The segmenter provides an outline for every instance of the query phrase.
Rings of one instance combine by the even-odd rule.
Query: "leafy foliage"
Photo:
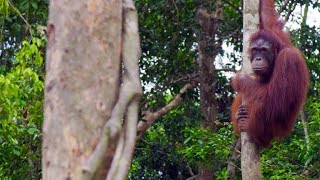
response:
[[[0,47],[1,51],[0,58],[0,65],[5,69],[10,69],[15,58],[15,55],[21,46],[21,42],[26,38],[30,41],[32,37],[37,37],[40,33],[43,37],[48,14],[48,8],[49,0],[14,0],[16,1],[8,0],[0,0],[0,28],[1,26],[0,35],[1,44]]]
[[[319,144],[320,133],[319,129],[320,121],[320,105],[318,101],[310,103],[309,108],[310,108],[309,115],[310,120],[307,127],[303,127],[302,121],[298,121],[293,134],[288,138],[284,141],[279,141],[274,144],[272,148],[263,150],[261,159],[263,172],[265,177],[269,177],[271,179],[298,179],[305,178],[316,179],[320,173],[319,170],[320,165],[319,162],[320,142]],[[306,142],[304,128],[308,129],[309,138],[310,140],[308,145]]]
[[[208,129],[204,129],[200,127],[192,128],[187,128],[183,131],[186,139],[184,142],[185,147],[181,148],[179,152],[183,154],[188,163],[200,165],[204,162],[208,163],[208,165],[218,161],[226,161],[228,157],[231,143],[231,138],[232,136],[230,123],[228,123],[226,128],[219,128],[218,132],[213,132]]]
[[[178,153],[182,154],[188,163],[188,164],[195,165],[198,167],[201,165],[205,165],[209,166],[213,164],[215,168],[215,172],[216,179],[227,179],[227,163],[226,163],[229,157],[232,138],[231,123],[225,123],[225,125],[219,128],[217,132],[213,132],[209,129],[204,129],[200,127],[191,128],[187,128],[182,132],[184,132],[185,140],[183,146],[179,148]]]
[[[0,176],[17,179],[23,179],[25,176],[33,179],[39,179],[41,174],[41,148],[40,144],[41,136],[41,129],[43,118],[42,108],[43,102],[43,90],[44,86],[43,81],[43,54],[38,50],[45,45],[40,39],[33,38],[31,44],[26,41],[22,42],[22,47],[16,56],[15,67],[4,75],[0,75],[0,84],[2,95],[1,93],[0,102],[1,105],[0,110],[0,125],[1,129],[0,134]]]

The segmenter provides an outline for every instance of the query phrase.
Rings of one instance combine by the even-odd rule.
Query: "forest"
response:
[[[104,179],[109,172],[108,179],[144,179],[153,180],[164,179],[168,180],[197,179],[241,179],[240,136],[234,132],[231,120],[231,105],[237,94],[232,87],[231,80],[241,68],[244,42],[243,13],[243,0],[134,0],[134,7],[130,0],[115,1],[92,0],[87,2],[80,0],[0,0],[0,95],[0,179],[52,179],[54,173],[62,174],[56,179],[77,179],[85,171],[77,166],[90,157],[103,165],[95,167],[90,161],[88,171],[96,172],[89,179]],[[284,29],[289,32],[292,44],[300,50],[307,66],[310,81],[305,102],[299,111],[292,130],[283,138],[274,138],[270,146],[260,148],[260,168],[264,179],[320,179],[320,2],[316,0],[275,0],[275,7],[281,18],[286,23]],[[135,35],[135,28],[125,20],[127,14],[133,13],[137,12],[138,25],[137,29],[140,39],[132,38],[131,33]],[[99,137],[109,143],[100,156],[90,156],[101,146]],[[119,110],[118,125],[110,124],[111,130],[105,132],[106,121],[114,122],[114,109]],[[122,54],[116,47],[123,47],[142,54]],[[121,102],[122,96],[127,107],[116,109]],[[119,176],[109,174],[118,172],[112,166],[124,171]],[[137,59],[138,64],[130,63],[127,58]],[[123,151],[119,158],[117,152],[122,144]],[[132,85],[140,78],[141,87]],[[60,161],[61,167],[53,170],[58,166]],[[123,29],[127,25],[132,28]]]

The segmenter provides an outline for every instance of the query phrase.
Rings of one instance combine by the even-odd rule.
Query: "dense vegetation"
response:
[[[202,166],[212,166],[216,179],[226,179],[228,175],[228,163],[233,162],[236,170],[235,179],[240,179],[240,167],[238,153],[233,151],[237,140],[231,129],[229,110],[234,94],[230,86],[230,75],[241,66],[242,36],[242,24],[241,3],[237,0],[223,1],[217,5],[216,1],[180,0],[167,1],[161,0],[136,0],[136,5],[139,15],[142,55],[140,62],[141,76],[144,91],[144,95],[141,104],[141,120],[147,112],[155,112],[173,101],[176,95],[181,95],[183,100],[178,106],[156,120],[154,124],[138,138],[134,157],[128,179],[185,179],[198,174],[198,168]],[[0,176],[9,179],[41,179],[41,130],[43,119],[43,106],[44,98],[43,94],[45,73],[46,24],[48,15],[48,0],[0,0],[0,23],[1,27],[0,36],[1,41],[0,56]],[[271,148],[263,149],[261,153],[261,163],[264,179],[317,179],[320,175],[320,62],[320,24],[313,25],[305,21],[312,16],[311,11],[320,12],[320,2],[308,0],[292,1],[284,5],[280,3],[276,5],[284,18],[291,22],[288,26],[292,33],[293,41],[304,53],[309,70],[311,79],[308,97],[301,115],[298,119],[292,135],[281,141],[276,141]],[[223,45],[219,49],[213,44],[211,50],[218,53],[215,59],[215,91],[212,95],[216,100],[217,118],[214,129],[203,125],[203,116],[200,111],[200,104],[198,82],[199,59],[198,42],[198,35],[201,29],[197,19],[197,11],[202,8],[214,11],[222,6],[223,18],[217,23],[218,27],[214,38],[219,39]],[[180,90],[185,84],[193,82],[195,86],[184,93],[180,94]]]

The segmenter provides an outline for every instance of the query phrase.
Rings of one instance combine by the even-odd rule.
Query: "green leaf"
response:
[[[187,144],[191,139],[191,137],[188,137],[184,142],[183,144]]]
[[[38,6],[36,2],[32,2],[31,4],[34,9],[38,9]]]
[[[12,22],[12,18],[8,16],[7,18],[6,16],[6,20],[9,22]]]
[[[30,128],[26,131],[31,135],[33,135],[37,133],[37,135],[40,131],[36,128]]]

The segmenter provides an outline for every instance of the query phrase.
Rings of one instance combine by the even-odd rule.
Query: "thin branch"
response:
[[[281,13],[285,10],[288,5],[290,0],[285,0],[285,1],[282,5],[279,11],[279,13]]]
[[[14,10],[26,24],[29,30],[31,36],[34,36],[32,35],[31,26],[28,22],[22,15],[20,12],[13,4],[10,0],[7,0],[10,5]]]
[[[199,179],[197,178],[201,175],[198,174],[196,175],[186,179],[187,180],[192,180]]]
[[[176,4],[175,0],[172,0],[172,4],[173,3],[177,13],[177,22],[179,22],[179,10]]]
[[[303,112],[303,108],[300,112],[301,116],[301,119],[303,127],[305,137],[307,150],[307,153],[309,153],[310,149],[310,139],[308,131],[308,127],[307,118],[304,111]],[[310,158],[305,162],[305,166],[310,162]]]
[[[170,81],[167,83],[165,84],[167,85],[176,84],[174,83],[181,82],[199,82],[198,76],[199,78],[199,72],[197,71],[193,72],[195,73],[183,75],[184,76],[177,79],[174,79]]]
[[[306,26],[307,19],[309,10],[309,3],[306,3],[305,6],[302,19],[301,27]]]
[[[234,31],[230,34],[219,39],[221,40],[218,40],[222,42],[225,41],[227,39],[228,39],[237,35],[240,37],[241,35],[242,37],[241,29],[240,28],[236,28],[235,31]]]
[[[293,7],[290,8],[285,18],[285,22],[286,22],[290,19],[289,18],[294,10],[297,4],[297,2],[293,2]]]
[[[191,167],[189,165],[187,166],[188,172],[189,172],[191,176],[195,176],[195,175]]]
[[[139,121],[137,129],[138,132],[145,132],[157,119],[166,114],[178,106],[182,102],[182,98],[181,96],[189,90],[193,88],[194,86],[194,84],[188,83],[181,89],[179,95],[178,93],[170,103],[163,107],[159,110],[155,112],[145,111],[144,114],[143,120]],[[141,136],[140,137],[141,139]]]

